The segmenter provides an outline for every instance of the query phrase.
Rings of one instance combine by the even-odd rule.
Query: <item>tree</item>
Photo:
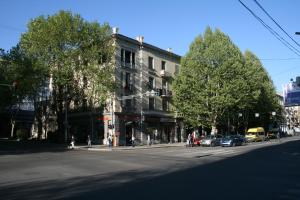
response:
[[[101,105],[107,97],[108,94],[114,89],[113,68],[113,58],[114,52],[113,41],[111,35],[111,27],[107,24],[101,25],[95,21],[91,23],[84,20],[78,15],[73,15],[71,12],[62,11],[52,16],[40,16],[30,21],[28,25],[28,31],[22,35],[20,44],[29,56],[38,60],[46,66],[49,73],[49,78],[52,82],[52,92],[53,112],[57,117],[57,123],[60,136],[63,136],[63,112],[72,102],[75,107],[86,105],[90,106]]]
[[[275,111],[279,115],[278,117],[279,119],[282,112],[282,107],[279,103],[279,100],[276,94],[276,91],[273,83],[267,72],[258,58],[250,51],[246,51],[244,56],[245,58],[245,66],[248,70],[249,77],[247,82],[251,86],[254,96],[248,100],[250,100],[247,107],[245,107],[246,112],[250,121],[258,121],[254,119],[254,113],[260,113],[260,120],[259,125],[266,126],[269,122],[272,112]]]
[[[178,76],[175,80],[174,87],[175,96],[174,103],[179,112],[183,114],[187,123],[195,127],[200,125],[214,129],[220,124],[223,117],[226,112],[230,112],[236,107],[242,108],[247,100],[247,97],[251,95],[249,86],[245,80],[247,71],[244,65],[244,59],[242,54],[238,48],[232,42],[229,37],[219,30],[213,31],[208,27],[203,36],[198,36],[190,46],[189,52],[183,58],[181,64],[181,70]]]
[[[10,114],[11,128],[11,136],[13,137],[15,121],[15,114],[18,110],[18,108],[22,102],[26,100],[33,102],[37,99],[47,72],[43,65],[36,60],[37,59],[32,59],[25,55],[24,50],[23,52],[19,45],[13,48],[8,52],[2,51],[0,58],[2,62],[0,67],[1,73],[1,82],[7,87],[1,87],[2,92],[1,99],[1,105],[2,109],[9,110]]]

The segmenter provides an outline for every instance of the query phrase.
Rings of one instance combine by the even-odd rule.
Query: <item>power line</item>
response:
[[[0,29],[4,29],[14,31],[21,32],[25,31],[18,28],[11,26],[3,24],[0,24]]]
[[[300,51],[293,46],[283,38],[275,31],[269,26],[260,18],[248,7],[242,2],[239,0],[238,0],[256,19],[268,30],[269,30],[270,33],[284,45],[291,51],[297,55],[298,56],[300,56]]]
[[[257,0],[254,0],[254,1],[263,11],[280,29],[293,41],[296,45],[300,47],[300,44],[293,39],[281,26],[277,23],[265,9],[261,6]]]
[[[300,58],[262,58],[258,60],[271,61],[276,60],[283,61],[296,60],[300,60]]]

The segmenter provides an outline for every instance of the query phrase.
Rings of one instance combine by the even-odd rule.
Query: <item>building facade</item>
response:
[[[149,138],[155,143],[163,143],[182,142],[184,135],[184,126],[181,117],[176,112],[172,102],[172,83],[176,75],[179,71],[181,57],[173,53],[170,49],[164,50],[144,42],[144,38],[140,36],[134,39],[119,34],[116,28],[114,28],[113,35],[115,43],[115,80],[117,84],[117,89],[108,101],[103,115],[104,127],[104,138],[103,142],[105,143],[110,133],[113,137],[114,146],[123,145],[130,145],[132,136],[136,137],[136,142],[145,144]]]

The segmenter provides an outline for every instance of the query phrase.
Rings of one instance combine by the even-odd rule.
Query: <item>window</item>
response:
[[[162,99],[162,110],[164,111],[168,111],[168,100],[166,99]]]
[[[153,57],[148,57],[148,65],[149,69],[154,69]]]
[[[121,50],[121,65],[124,66],[129,67],[131,68],[135,66],[135,54],[134,52],[122,49]]]
[[[162,81],[162,89],[168,89],[168,85],[166,80],[164,78]]]
[[[131,57],[130,59],[131,55],[131,52],[129,51],[125,51],[125,65],[130,64],[130,63]]]
[[[120,73],[120,78],[121,88],[125,87],[123,80],[123,72]]]
[[[150,91],[151,90],[155,88],[155,84],[154,79],[153,77],[149,77],[148,87]]]
[[[155,106],[155,99],[153,98],[149,98],[149,110],[154,110]]]
[[[136,53],[132,52],[132,67],[136,66],[135,65],[135,54]]]
[[[126,73],[125,80],[125,87],[126,89],[130,89],[131,79],[131,74],[130,73]]]
[[[121,61],[123,64],[124,60],[124,49],[121,49]]]
[[[130,109],[132,107],[131,100],[132,99],[126,99],[125,102],[126,102],[125,105],[127,109]]]
[[[166,66],[166,62],[164,61],[162,61],[161,64],[161,70],[165,70]]]

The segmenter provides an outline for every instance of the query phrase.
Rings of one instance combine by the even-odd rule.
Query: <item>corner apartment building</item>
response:
[[[113,28],[113,36],[115,43],[115,77],[117,85],[117,89],[110,99],[107,100],[107,104],[103,114],[104,128],[104,144],[109,134],[113,136],[115,146],[122,145],[126,145],[130,144],[130,140],[133,134],[138,142],[145,143],[149,136],[156,143],[166,143],[179,142],[183,141],[184,127],[182,119],[176,112],[172,102],[172,85],[174,78],[179,71],[181,57],[173,53],[170,49],[164,50],[144,42],[144,38],[140,35],[135,39],[130,38],[123,35],[119,34],[117,28]],[[151,91],[156,92],[156,95],[151,94]]]

